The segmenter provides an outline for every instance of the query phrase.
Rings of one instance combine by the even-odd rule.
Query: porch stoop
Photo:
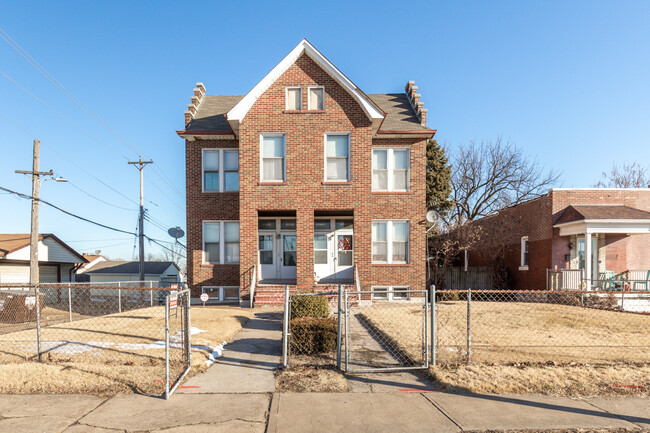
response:
[[[283,307],[284,303],[284,299],[285,285],[269,285],[261,284],[256,287],[254,298],[254,307]],[[334,284],[320,285],[322,284],[315,284],[309,289],[301,289],[301,291],[314,293],[335,292],[338,290],[338,285]],[[298,287],[295,285],[289,285],[289,293],[292,294],[298,293]],[[352,284],[346,284],[341,286],[343,290],[355,290],[355,286]],[[338,302],[335,296],[328,296],[329,302]]]

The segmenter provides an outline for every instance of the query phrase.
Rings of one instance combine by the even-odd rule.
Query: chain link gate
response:
[[[400,289],[397,294],[392,294],[394,301],[373,299],[373,291],[345,291],[344,296],[344,307],[345,371],[350,372],[369,372],[425,369],[429,367],[430,306],[428,300],[428,290],[414,290]],[[399,300],[394,299],[399,295]]]
[[[177,388],[190,370],[191,366],[191,336],[190,313],[190,302],[191,296],[189,288],[183,290],[168,292],[165,298],[165,398],[168,399]]]

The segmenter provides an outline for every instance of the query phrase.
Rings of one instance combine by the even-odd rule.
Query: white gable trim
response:
[[[260,96],[304,53],[305,53],[320,66],[345,89],[360,105],[373,124],[378,126],[384,116],[355,85],[314,47],[304,38],[290,53],[286,56],[231,109],[227,114],[227,118],[233,130],[237,133],[238,129],[238,125],[244,118],[247,113]]]

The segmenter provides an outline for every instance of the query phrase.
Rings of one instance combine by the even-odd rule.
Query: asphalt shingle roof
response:
[[[559,224],[583,220],[599,220],[597,219],[610,220],[643,219],[650,220],[650,212],[622,205],[569,205],[555,224]]]
[[[91,274],[139,274],[139,261],[104,261],[98,263],[90,268],[86,273]],[[168,261],[145,261],[145,274],[154,275],[162,274],[168,267],[174,264],[174,262]]]
[[[402,93],[391,93],[389,94],[375,94],[367,95],[381,110],[385,112],[386,116],[379,131],[432,131],[428,127],[422,126],[406,94]],[[194,117],[185,129],[187,133],[208,131],[217,132],[230,132],[231,128],[226,118],[226,114],[245,96],[241,95],[205,95]]]

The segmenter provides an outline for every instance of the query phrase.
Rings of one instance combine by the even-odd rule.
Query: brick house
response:
[[[595,188],[573,189],[559,188],[552,189],[544,196],[502,210],[496,215],[478,220],[474,223],[482,228],[486,241],[477,244],[468,254],[468,268],[490,267],[496,251],[497,240],[502,249],[512,288],[522,290],[559,289],[578,289],[584,279],[586,287],[602,287],[605,279],[644,281],[650,278],[650,188],[625,189]],[[645,285],[637,284],[636,289],[645,289]],[[635,287],[633,282],[627,286]]]
[[[414,82],[407,82],[405,93],[365,94],[306,40],[302,41],[245,95],[207,95],[204,85],[198,82],[185,115],[185,129],[176,132],[186,141],[188,261],[188,282],[195,296],[207,291],[215,301],[248,302],[253,287],[255,305],[279,305],[284,284],[294,291],[326,291],[339,284],[375,292],[376,298],[393,300],[404,299],[403,288],[424,289],[426,284],[425,247],[426,142],[437,132],[426,127],[426,113]]]

